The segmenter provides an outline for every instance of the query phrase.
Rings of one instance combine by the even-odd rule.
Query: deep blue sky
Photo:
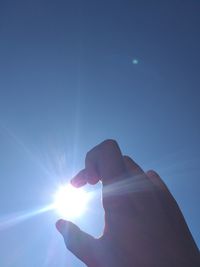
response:
[[[0,221],[0,267],[27,267],[84,266],[65,250],[61,237],[57,233],[54,226],[57,216],[53,211],[36,216],[13,225],[9,220],[43,206],[50,202],[59,180],[69,176],[83,166],[85,153],[97,143],[107,138],[115,138],[120,144],[123,152],[132,156],[145,170],[154,168],[159,172],[173,193],[181,208],[196,242],[200,247],[200,237],[199,233],[200,219],[198,204],[200,200],[200,147],[199,143],[200,129],[200,95],[199,91],[200,77],[200,2],[196,0],[143,1],[75,0],[68,1],[36,0],[16,1],[0,0]],[[102,212],[97,198],[90,206],[90,212],[76,222],[91,234],[99,235],[102,228]],[[138,64],[132,64],[133,59],[138,60]]]

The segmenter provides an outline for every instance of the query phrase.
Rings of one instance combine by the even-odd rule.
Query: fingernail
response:
[[[71,184],[75,187],[77,188],[81,187],[86,184],[86,180],[71,180]]]
[[[77,181],[74,179],[73,179],[70,181],[71,185],[72,185],[76,187]]]

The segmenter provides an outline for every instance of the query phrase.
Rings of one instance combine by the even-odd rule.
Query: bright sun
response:
[[[87,206],[89,199],[89,193],[88,193],[81,188],[74,188],[72,185],[68,184],[64,186],[61,186],[58,190],[55,195],[54,203],[54,207],[57,212],[62,218],[67,219],[71,219],[77,217],[78,217],[83,214],[87,207]]]

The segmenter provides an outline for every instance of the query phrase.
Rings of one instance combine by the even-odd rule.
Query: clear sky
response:
[[[154,169],[159,172],[174,195],[183,212],[192,233],[199,247],[200,243],[199,227],[200,223],[199,204],[200,200],[200,149],[199,141],[200,131],[200,88],[200,2],[193,0],[144,1],[92,0],[28,0],[20,1],[0,0],[0,267],[31,267],[84,266],[72,254],[66,251],[62,239],[55,229],[54,224],[58,217],[53,211],[34,216],[34,212],[51,202],[53,194],[59,181],[66,180],[83,166],[85,153],[96,144],[107,138],[115,138],[121,146],[123,153],[131,155],[145,170]],[[103,225],[103,214],[98,195],[85,215],[76,221],[83,229],[96,236],[100,235]]]

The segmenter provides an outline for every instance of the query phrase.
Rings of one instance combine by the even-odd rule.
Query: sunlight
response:
[[[81,216],[85,211],[90,197],[89,193],[88,193],[81,188],[74,188],[72,185],[68,184],[64,186],[60,186],[60,187],[56,193],[55,196],[54,204],[54,208],[59,215],[63,218],[68,219],[70,219]]]
[[[28,211],[24,211],[12,213],[5,215],[0,217],[0,231],[4,230],[5,229],[9,228],[13,226],[29,219],[40,214],[47,212],[53,209],[53,206],[51,205],[49,205],[44,207],[36,209],[35,209]]]

